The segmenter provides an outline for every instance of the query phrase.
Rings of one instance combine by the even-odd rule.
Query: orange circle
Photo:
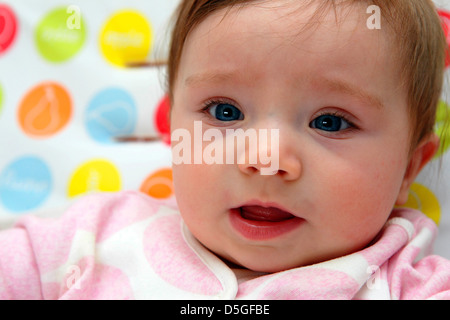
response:
[[[72,112],[72,102],[67,90],[57,83],[51,82],[44,82],[35,87],[28,92],[20,103],[18,111],[18,120],[22,129],[27,135],[35,137],[48,137],[60,131],[70,120]]]
[[[154,198],[161,199],[165,199],[170,197],[174,194],[173,190],[173,186],[172,169],[170,168],[165,168],[159,170],[147,177],[140,187],[140,191]]]

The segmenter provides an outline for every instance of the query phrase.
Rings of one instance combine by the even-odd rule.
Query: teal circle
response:
[[[22,156],[11,163],[0,173],[0,202],[10,211],[14,213],[19,213],[37,208],[48,198],[52,188],[52,177],[49,168],[45,162],[34,156]]]
[[[115,137],[131,135],[134,132],[136,124],[137,116],[136,106],[132,97],[127,91],[119,88],[107,88],[98,93],[91,101],[85,112],[85,124],[88,132],[91,137],[98,142],[103,143],[113,143]]]

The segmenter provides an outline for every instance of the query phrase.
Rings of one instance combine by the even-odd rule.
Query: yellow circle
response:
[[[404,207],[416,209],[421,211],[431,219],[438,225],[439,225],[441,214],[441,210],[439,202],[436,196],[426,187],[418,183],[414,183],[410,189],[408,200]]]
[[[111,17],[106,23],[101,31],[100,40],[100,45],[102,53],[109,62],[117,66],[124,66],[129,63],[138,63],[146,61],[149,54],[152,43],[153,37],[151,26],[146,18],[138,12],[134,11],[120,11]]]
[[[85,163],[78,167],[73,174],[69,182],[68,191],[68,197],[74,197],[81,194],[92,192],[110,192],[119,191],[121,188],[121,181],[119,172],[113,164],[105,160],[98,159],[100,160],[93,160]]]

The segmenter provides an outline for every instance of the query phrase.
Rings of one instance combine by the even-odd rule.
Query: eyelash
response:
[[[208,100],[203,103],[202,112],[206,112],[208,109],[209,108],[215,105],[222,104],[229,104],[235,106],[236,106],[236,103],[233,101],[228,99],[222,98],[213,98]]]
[[[314,118],[311,122],[318,118],[322,116],[334,116],[340,118],[344,121],[350,126],[346,129],[341,132],[332,132],[329,134],[335,134],[335,135],[340,133],[342,134],[351,132],[360,129],[354,122],[349,119],[349,118],[344,112],[340,111],[336,111],[332,112],[328,111],[323,111],[314,117]]]
[[[336,135],[349,133],[360,129],[354,122],[350,120],[348,116],[342,111],[337,110],[332,112],[330,111],[323,111],[316,115],[311,122],[318,118],[322,116],[334,116],[340,118],[348,124],[350,128],[337,132],[330,132],[325,134]],[[228,104],[234,106],[240,110],[240,108],[236,106],[237,104],[233,101],[229,99],[223,98],[213,98],[204,102],[202,107],[200,111],[208,116],[211,116],[208,110],[212,107],[219,104]]]
[[[228,104],[232,106],[233,106],[239,110],[241,110],[237,105],[237,103],[232,100],[224,98],[213,98],[204,102],[202,108],[201,107],[201,112],[210,117],[211,117],[208,110],[212,107],[216,105],[223,104]]]

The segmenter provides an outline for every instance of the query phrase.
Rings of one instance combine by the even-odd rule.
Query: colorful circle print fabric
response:
[[[163,59],[168,36],[169,20],[179,0],[129,1],[83,0],[65,2],[58,0],[8,0],[0,2],[0,227],[4,227],[19,217],[28,214],[40,214],[66,207],[77,197],[90,192],[111,192],[128,189],[140,191],[163,201],[174,202],[167,117],[168,105],[163,88],[163,69],[143,67],[141,63]],[[436,244],[436,252],[450,258],[450,132],[443,122],[450,113],[450,84],[447,80],[437,113],[436,132],[444,137],[438,157],[424,170],[412,187],[407,205],[421,210],[439,225],[440,234]],[[445,1],[436,1],[450,47],[450,5]],[[153,142],[128,139],[130,137],[159,137]],[[447,62],[446,77],[450,79],[450,53]]]
[[[31,0],[15,1],[0,2],[0,221],[50,209],[63,207],[76,197],[92,191],[112,192],[127,189],[140,190],[155,198],[169,200],[173,198],[170,153],[167,136],[167,125],[162,123],[161,113],[166,112],[162,70],[132,66],[157,59],[161,54],[169,25],[169,19],[178,2],[167,0],[145,2],[136,0],[126,1],[76,1],[68,3],[56,0],[35,1]],[[149,143],[128,141],[118,142],[117,138],[131,136],[159,137],[158,141]]]

